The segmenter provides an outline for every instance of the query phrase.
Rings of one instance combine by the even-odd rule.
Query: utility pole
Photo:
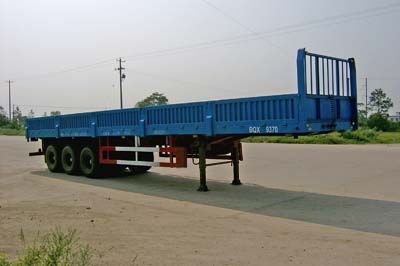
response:
[[[9,90],[9,119],[11,122],[12,118],[11,103],[11,83],[13,83],[13,81],[9,80],[5,82],[9,83],[8,84]]]
[[[368,79],[366,76],[365,81],[365,102],[366,114],[367,119],[368,117]]]
[[[116,70],[120,71],[119,72],[120,86],[120,108],[123,109],[123,102],[122,85],[123,79],[127,78],[126,77],[126,76],[123,72],[122,74],[122,70],[124,70],[126,69],[122,67],[122,63],[126,62],[121,59],[123,58],[120,58],[116,61],[119,62],[119,66]]]

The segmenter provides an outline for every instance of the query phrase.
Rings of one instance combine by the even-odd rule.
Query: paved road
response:
[[[0,163],[0,205],[9,207],[12,214],[17,216],[14,211],[36,208],[42,203],[46,206],[54,199],[58,204],[71,201],[75,194],[84,202],[90,201],[99,202],[98,198],[89,197],[80,190],[84,188],[91,193],[104,193],[104,188],[109,195],[111,190],[124,192],[123,202],[133,204],[131,197],[150,208],[161,208],[169,213],[174,213],[182,202],[187,213],[174,218],[174,222],[182,222],[183,216],[188,218],[196,211],[203,222],[193,224],[201,229],[202,225],[209,229],[213,222],[208,220],[216,214],[207,213],[214,208],[221,209],[216,213],[227,213],[223,217],[229,217],[230,225],[243,223],[243,218],[247,223],[246,228],[252,232],[257,228],[269,228],[272,224],[270,217],[281,219],[275,225],[295,234],[287,238],[282,245],[295,249],[299,247],[288,242],[293,241],[315,244],[315,240],[329,236],[349,236],[349,241],[362,241],[366,246],[357,251],[355,247],[349,247],[349,253],[361,252],[360,259],[351,263],[361,265],[396,265],[395,261],[400,261],[400,194],[398,189],[400,184],[400,146],[345,146],[244,144],[245,161],[241,165],[241,177],[245,185],[238,187],[228,185],[232,175],[230,166],[220,166],[208,169],[209,186],[211,191],[207,193],[194,192],[198,185],[197,174],[197,167],[191,166],[187,169],[154,169],[148,174],[133,176],[113,177],[105,179],[88,179],[83,177],[49,173],[46,169],[41,157],[27,158],[26,153],[37,148],[37,143],[25,143],[22,138],[0,136],[0,149],[2,156]],[[296,234],[312,224],[312,229],[315,239],[307,240]],[[332,260],[332,265],[346,264],[350,263],[342,254]],[[247,256],[245,260],[237,260],[237,265],[245,263],[256,265],[261,261]],[[301,257],[303,262],[318,265],[315,259]],[[258,224],[250,226],[249,219],[256,221],[256,216],[264,218]],[[7,231],[18,230],[18,225],[9,222]],[[386,244],[384,250],[378,250],[374,245],[380,241]],[[367,258],[374,254],[383,260],[375,261]],[[164,206],[171,199],[174,203],[168,208]],[[212,252],[207,249],[209,243],[205,242],[204,252]],[[285,265],[285,261],[277,260],[277,264]],[[114,203],[110,208],[117,208],[119,203]],[[259,236],[253,236],[253,241],[259,241]],[[135,212],[146,211],[136,207]],[[224,228],[213,232],[218,235]],[[339,247],[327,245],[337,251]],[[62,213],[68,213],[65,205]],[[264,258],[260,254],[256,253],[257,258]],[[10,250],[14,252],[13,246],[7,246]],[[320,262],[328,258],[320,257]],[[153,245],[149,239],[147,245]],[[53,212],[51,208],[45,212]]]

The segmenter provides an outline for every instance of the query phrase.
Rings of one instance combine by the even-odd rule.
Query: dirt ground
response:
[[[94,265],[308,265],[391,265],[400,266],[400,146],[344,146],[244,144],[245,160],[241,165],[241,178],[245,185],[238,187],[229,185],[232,174],[230,165],[208,169],[209,187],[211,191],[207,193],[195,192],[198,184],[196,167],[180,170],[158,168],[147,174],[103,179],[94,179],[50,173],[46,170],[42,157],[28,157],[27,153],[37,149],[39,143],[26,143],[23,137],[0,137],[0,251],[13,257],[24,247],[18,237],[22,227],[28,241],[33,239],[37,232],[46,232],[58,226],[78,229],[83,243],[88,243],[94,250]]]

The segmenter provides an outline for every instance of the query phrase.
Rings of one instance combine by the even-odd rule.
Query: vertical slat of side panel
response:
[[[175,107],[173,107],[173,123],[176,124],[178,123],[177,116],[177,108]]]
[[[203,106],[199,106],[198,111],[198,120],[199,122],[203,122],[203,120],[202,120],[204,116],[203,113],[204,113]]]
[[[260,111],[261,115],[261,120],[266,120],[265,112],[265,108],[266,102],[265,100],[262,100],[261,103]]]
[[[295,119],[295,109],[294,105],[295,107],[294,101],[292,98],[291,103],[292,109],[291,107],[292,111],[292,119]]]
[[[230,121],[233,122],[235,121],[235,114],[236,112],[235,107],[235,103],[233,102],[231,103],[230,104]]]
[[[313,56],[309,56],[310,68],[309,70],[310,74],[310,94],[313,94]]]
[[[231,103],[225,103],[226,107],[227,120],[228,122],[231,121],[231,114],[230,109],[231,111],[230,107]]]
[[[347,96],[345,91],[344,78],[344,63],[342,60],[341,65],[341,82],[342,92],[343,96]]]
[[[228,122],[227,111],[227,103],[223,103],[222,106],[223,115],[225,123],[227,120]]]
[[[249,101],[249,120],[254,120],[254,103],[253,101]]]
[[[260,108],[261,104],[259,100],[257,100],[256,103],[256,110],[255,108],[256,114],[256,118],[257,122],[259,120],[261,120],[261,113]]]
[[[319,95],[320,95],[320,78],[319,73],[320,75],[319,61],[319,57],[316,57],[315,60],[315,68],[316,84],[316,94]]]
[[[276,120],[277,118],[277,109],[276,104],[277,106],[276,101],[277,100],[272,100],[273,112],[272,117],[273,115],[273,120]]]
[[[289,110],[288,99],[285,99],[284,102],[285,115],[285,119],[289,119],[289,113],[290,115]]]
[[[334,68],[334,60],[331,60],[331,79],[332,85],[331,83],[332,87],[332,94],[330,95],[335,95],[335,83],[334,85],[335,81]]]
[[[224,104],[221,104],[222,120],[222,121],[226,122],[224,121],[227,121],[227,116],[226,107],[226,103],[222,103]]]
[[[239,102],[238,107],[238,111],[239,119],[237,120],[242,121],[243,121],[243,115],[242,111],[243,107],[243,103],[241,102]]]
[[[287,101],[288,113],[288,119],[292,119],[292,111],[293,113],[292,106],[292,99],[288,99]]]
[[[327,58],[327,95],[331,95],[330,92],[330,62]]]
[[[269,100],[268,103],[268,118],[269,120],[273,120],[274,119],[273,112],[273,100]]]
[[[256,120],[256,102],[254,101],[249,102],[251,103],[251,115],[252,113],[251,117],[251,120]]]
[[[166,109],[166,124],[171,124],[171,118],[170,120],[171,117],[170,116],[171,112],[170,114],[171,108],[169,107],[164,108]]]
[[[339,62],[340,61],[336,60],[336,82],[337,92],[337,96],[341,96],[340,89],[341,91],[340,84],[340,77],[339,73],[340,75],[339,66]]]
[[[147,124],[153,124],[152,117],[152,110],[147,110],[146,114],[147,112],[147,118],[146,121],[147,119]]]
[[[325,68],[326,68],[325,65],[325,58],[322,58],[322,66],[323,82],[323,95],[326,95],[326,87]]]
[[[352,96],[354,95],[351,95],[350,84],[349,69],[349,65],[350,64],[346,63],[346,76],[347,88],[347,92],[348,96]]]
[[[248,108],[247,103],[245,100],[243,103],[243,120],[246,121],[248,120]]]
[[[234,102],[233,107],[233,121],[238,121],[238,112],[237,107],[238,109],[238,103],[236,102]]]

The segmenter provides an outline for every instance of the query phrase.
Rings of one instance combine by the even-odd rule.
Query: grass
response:
[[[400,144],[400,132],[378,132],[374,130],[368,129],[361,129],[356,131],[338,132],[333,132],[328,134],[314,135],[304,136],[300,136],[296,139],[292,136],[269,136],[251,137],[244,140],[242,142],[253,143],[275,143],[298,144]]]
[[[24,129],[20,129],[4,128],[0,128],[0,135],[15,136],[24,136],[25,134],[25,133]],[[1,263],[0,265],[1,266]]]
[[[43,265],[54,266],[86,266],[91,264],[91,249],[87,246],[79,245],[79,238],[76,230],[70,229],[64,232],[59,228],[56,229],[41,237],[38,236],[36,240],[32,244],[25,248],[21,254],[13,261],[9,260],[5,255],[0,254],[0,266],[39,266]],[[19,235],[20,240],[25,244],[25,237],[22,228]]]

